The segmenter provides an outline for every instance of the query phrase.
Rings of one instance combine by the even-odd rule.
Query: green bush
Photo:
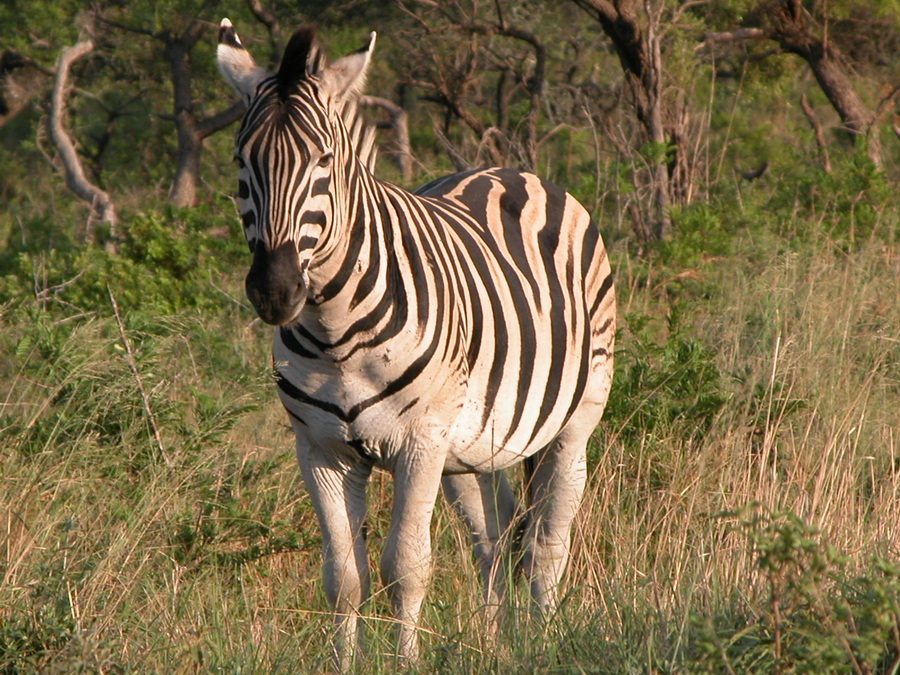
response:
[[[873,558],[867,567],[854,573],[849,559],[824,541],[821,532],[791,512],[779,512],[752,505],[742,511],[723,514],[733,520],[754,552],[758,574],[768,593],[764,603],[753,607],[753,614],[746,615],[743,608],[734,608],[735,613],[706,617],[696,614],[693,619],[695,631],[688,668],[692,672],[895,673],[900,666],[900,565],[880,557]]]
[[[193,209],[166,208],[136,214],[121,225],[123,235],[114,252],[78,241],[70,230],[50,233],[46,221],[28,223],[31,229],[47,236],[30,236],[23,243],[12,232],[0,261],[0,303],[37,297],[44,306],[70,313],[107,312],[112,294],[125,314],[169,314],[190,308],[214,308],[231,303],[216,280],[247,264],[246,248],[234,214],[229,211],[217,211],[207,206]]]
[[[606,424],[617,430],[628,445],[638,444],[646,439],[692,441],[706,434],[728,399],[714,353],[691,334],[678,311],[674,310],[669,315],[663,337],[656,337],[659,328],[650,316],[638,312],[627,315],[628,339],[616,355],[615,385],[611,393],[605,418]]]

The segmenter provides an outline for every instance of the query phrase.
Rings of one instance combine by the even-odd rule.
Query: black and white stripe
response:
[[[613,282],[607,252],[586,210],[566,191],[531,174],[496,168],[466,172],[435,180],[413,193],[376,179],[370,170],[373,142],[354,115],[372,45],[327,67],[310,30],[300,30],[291,41],[278,74],[271,75],[257,68],[224,21],[219,51],[220,69],[249,105],[236,139],[241,214],[253,261],[247,280],[247,293],[262,319],[276,325],[274,347],[279,393],[298,437],[298,452],[326,533],[326,576],[351,574],[337,561],[338,551],[359,546],[358,534],[341,535],[328,508],[330,485],[315,472],[326,469],[336,484],[380,466],[397,475],[399,497],[433,501],[437,483],[420,466],[446,475],[495,472],[525,458],[558,455],[570,464],[548,473],[547,485],[573,471],[572,489],[558,488],[577,505],[583,480],[584,445],[600,418],[611,384],[615,313]],[[573,509],[568,506],[556,527],[566,542]],[[542,571],[535,552],[535,578],[558,578],[561,570]],[[415,620],[418,608],[403,599],[395,604]],[[350,496],[343,495],[351,521],[360,518]],[[360,586],[366,586],[367,570],[357,562]],[[476,508],[465,513],[474,523],[485,518]],[[536,597],[548,591],[537,581]],[[344,596],[334,589],[338,610]],[[395,547],[407,547],[400,533]]]

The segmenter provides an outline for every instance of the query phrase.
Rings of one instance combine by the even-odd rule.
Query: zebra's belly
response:
[[[531,455],[550,442],[563,427],[584,390],[579,359],[568,360],[557,377],[546,377],[551,370],[550,356],[535,359],[526,367],[509,365],[502,377],[493,377],[489,365],[479,369],[456,368],[435,358],[412,380],[403,379],[410,368],[409,361],[396,357],[386,358],[378,349],[340,364],[323,359],[301,359],[287,350],[281,340],[276,336],[274,354],[281,377],[278,383],[281,399],[292,418],[300,440],[351,457],[361,457],[388,470],[412,451],[443,453],[445,473],[486,472],[503,469]]]
[[[488,412],[488,424],[483,423],[483,411],[474,405],[471,411],[464,409],[452,425],[448,437],[448,455],[445,464],[445,473],[477,472],[484,473],[507,468],[532,455],[551,441],[561,428],[562,424],[552,424],[533,433],[525,433],[529,428],[522,423],[522,433],[516,433],[518,429],[511,429],[512,433],[503,431],[515,423],[511,411],[501,404]]]
[[[553,439],[563,424],[545,425],[537,434],[503,434],[506,438],[500,438],[500,430],[510,426],[509,416],[502,405],[488,415],[489,423],[483,428],[483,410],[473,405],[469,411],[465,405],[446,406],[449,396],[438,397],[432,404],[408,401],[404,406],[396,397],[361,409],[359,400],[348,399],[339,403],[333,399],[326,404],[318,400],[306,401],[294,391],[289,393],[280,387],[281,398],[293,421],[298,437],[304,442],[329,451],[350,461],[362,459],[389,471],[409,453],[422,451],[444,453],[444,473],[490,472],[506,468],[533,454]]]
[[[509,467],[535,452],[553,437],[538,436],[527,445],[508,443],[501,448],[489,434],[473,433],[465,424],[465,420],[442,419],[425,409],[418,415],[401,414],[389,406],[374,406],[349,419],[344,411],[326,410],[319,406],[298,401],[296,397],[287,397],[282,391],[282,401],[294,423],[294,427],[303,442],[325,449],[350,461],[363,459],[389,471],[408,453],[421,451],[444,453],[444,473],[491,472]]]

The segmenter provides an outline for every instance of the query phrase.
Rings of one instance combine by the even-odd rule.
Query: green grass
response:
[[[442,504],[435,519],[436,575],[426,608],[422,672],[629,673],[676,672],[897,672],[900,655],[900,476],[900,255],[897,207],[876,189],[855,200],[858,217],[847,214],[840,194],[823,204],[792,201],[775,185],[729,200],[728,194],[676,217],[685,235],[639,259],[611,236],[622,321],[614,398],[590,449],[591,477],[575,534],[564,603],[545,627],[529,619],[524,588],[517,590],[507,623],[493,642],[483,633],[478,581],[461,526]],[[241,249],[202,232],[200,218],[231,219],[231,213],[166,212],[137,218],[134,232],[142,235],[114,255],[72,244],[53,256],[37,243],[4,251],[0,306],[0,668],[4,672],[326,672],[330,666],[330,619],[321,586],[318,526],[294,463],[291,432],[274,394],[269,371],[269,333],[241,303]],[[384,591],[376,582],[367,611],[369,653],[358,672],[392,672],[391,628]],[[389,477],[376,473],[370,492],[372,571],[385,534],[391,490]],[[171,264],[152,285],[145,280],[164,260]]]

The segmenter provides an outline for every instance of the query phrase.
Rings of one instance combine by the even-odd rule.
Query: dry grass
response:
[[[7,392],[2,407],[0,665],[5,672],[80,669],[99,672],[320,671],[328,667],[330,622],[319,582],[318,529],[295,469],[289,432],[266,379],[267,333],[230,309],[217,317],[168,319],[153,330],[130,329],[139,369],[162,434],[162,462],[110,310],[67,326],[51,315],[37,328],[27,307],[7,306],[0,317],[8,348],[0,371]],[[687,331],[713,355],[724,403],[705,433],[692,435],[690,417],[644,434],[626,433],[633,418],[614,419],[597,433],[593,472],[575,535],[567,599],[558,617],[545,629],[532,624],[524,611],[513,611],[506,633],[494,644],[481,631],[476,567],[463,549],[467,535],[443,507],[435,520],[438,571],[428,605],[427,672],[612,672],[697,669],[698,617],[729,616],[736,624],[766,615],[773,576],[764,574],[737,512],[755,503],[760,513],[790,512],[821,530],[820,545],[832,545],[848,556],[853,573],[867,570],[876,553],[896,560],[900,521],[897,460],[900,413],[900,251],[877,241],[844,254],[823,236],[794,252],[755,253],[754,261],[729,260],[708,265],[697,275],[714,291],[695,303]],[[655,314],[671,302],[664,285],[632,283],[624,259],[618,276],[623,313]],[[362,671],[390,670],[390,629],[382,590],[377,589],[370,605],[372,654]],[[373,550],[384,536],[391,482],[379,473],[370,496]]]

